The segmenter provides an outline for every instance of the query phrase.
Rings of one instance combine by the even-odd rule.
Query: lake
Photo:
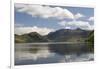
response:
[[[36,64],[40,64],[55,63],[60,63],[75,62],[89,61],[93,61],[94,59],[94,54],[92,50],[91,52],[91,50],[87,43],[61,43],[57,42],[59,43],[16,43],[15,46],[15,65],[23,65]]]

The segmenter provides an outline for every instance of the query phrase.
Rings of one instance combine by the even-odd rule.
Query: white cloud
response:
[[[69,22],[63,21],[59,23],[61,26],[73,28],[79,28],[85,30],[93,30],[94,29],[92,24],[91,26],[89,23],[90,22],[80,21],[71,21]]]
[[[91,17],[87,20],[91,21],[94,21],[94,17]]]
[[[69,10],[59,7],[43,6],[44,5],[33,5],[19,4],[15,4],[15,9],[16,7],[17,11],[26,13],[33,16],[36,16],[44,18],[54,17],[60,19],[68,18],[73,19],[74,17],[74,16]]]
[[[80,13],[78,13],[75,15],[75,19],[78,19],[82,17],[86,17],[82,14]]]
[[[15,4],[15,8],[18,12],[22,12],[32,16],[35,17],[47,18],[54,17],[58,19],[66,19],[67,18],[72,19],[75,21],[66,22],[68,21],[63,21],[59,23],[62,27],[63,26],[68,29],[75,28],[79,28],[85,30],[93,30],[94,29],[92,24],[91,26],[90,23],[85,21],[76,21],[76,19],[78,19],[82,17],[86,17],[82,14],[80,13],[75,14],[75,15],[67,9],[66,9],[59,7],[44,6],[42,5],[34,5],[20,4]],[[36,26],[32,27],[21,27],[15,28],[15,33],[20,34],[32,32],[37,32],[42,35],[45,35],[52,31],[55,31],[53,29],[45,28],[40,28]],[[92,21],[94,20],[94,17],[91,17],[87,20]]]
[[[25,26],[23,24],[19,23],[15,23],[14,26],[16,27],[20,27]]]
[[[72,28],[67,26],[67,27],[64,28],[66,29],[72,29]]]
[[[19,35],[32,32],[36,32],[40,34],[41,35],[46,35],[50,32],[54,31],[54,29],[45,28],[41,28],[36,26],[32,27],[16,27],[15,30],[15,34],[19,34]]]
[[[62,22],[57,23],[62,26],[66,26],[66,23],[68,22],[64,21],[60,21]]]

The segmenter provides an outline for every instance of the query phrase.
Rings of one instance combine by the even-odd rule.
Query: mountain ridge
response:
[[[15,43],[27,43],[30,42],[28,43],[35,42],[65,42],[63,41],[68,42],[68,41],[71,42],[78,42],[76,41],[80,42],[84,42],[86,38],[87,39],[89,35],[89,34],[91,31],[82,30],[78,28],[78,29],[73,30],[67,29],[61,29],[54,31],[56,32],[51,32],[48,34],[44,36],[43,36],[36,32],[32,32],[20,35],[15,34]]]

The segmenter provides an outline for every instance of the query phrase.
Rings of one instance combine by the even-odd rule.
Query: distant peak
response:
[[[81,30],[83,29],[77,28],[75,29],[77,30]]]

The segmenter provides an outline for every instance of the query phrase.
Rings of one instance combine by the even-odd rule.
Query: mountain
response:
[[[87,41],[93,44],[94,44],[94,31],[91,31],[87,39]]]
[[[19,35],[15,34],[15,42],[18,43],[25,43],[38,42],[47,42],[48,40],[47,39],[36,32],[30,32],[32,33],[22,34],[24,35]]]
[[[94,51],[94,31],[91,31],[89,34],[88,39],[87,37],[86,42],[88,42],[88,45],[91,51]]]
[[[38,42],[82,42],[86,41],[89,36],[89,35],[91,31],[82,30],[78,28],[78,29],[73,30],[69,29],[61,29],[54,32],[51,32],[47,35],[43,36],[39,34],[36,32],[32,32],[21,35],[19,35],[15,34],[15,42],[18,43],[25,43]]]
[[[76,41],[80,42],[78,41],[82,42],[85,41],[85,40],[88,36],[91,31],[82,30],[78,28],[78,29],[73,30],[69,29],[61,29],[54,32],[49,33],[46,37],[50,40],[52,41],[59,42],[59,41],[62,42],[66,42],[64,41],[71,42],[78,42]]]

